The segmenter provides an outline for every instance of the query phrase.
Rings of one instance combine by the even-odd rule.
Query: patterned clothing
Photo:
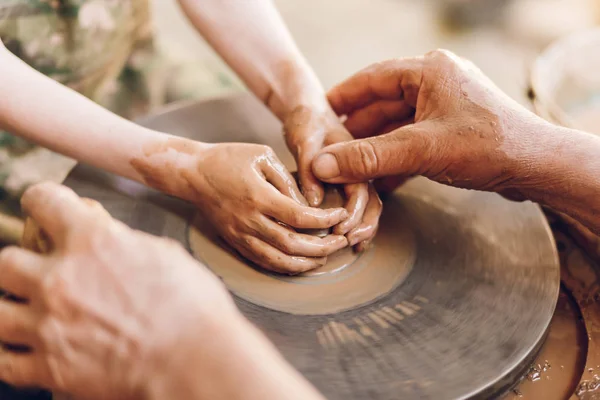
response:
[[[216,95],[241,88],[240,83],[220,66],[207,63],[180,62],[157,51],[153,41],[149,0],[0,0],[0,37],[8,49],[38,71],[79,92],[121,116],[132,119],[170,101]],[[29,185],[44,180],[61,181],[74,165],[74,161],[28,143],[6,132],[0,132],[0,212],[7,214],[18,214],[17,198]],[[0,213],[0,241],[7,228]]]

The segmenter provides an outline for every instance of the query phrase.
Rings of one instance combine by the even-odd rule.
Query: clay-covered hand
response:
[[[241,318],[225,288],[218,279],[193,259],[181,246],[170,240],[157,238],[131,229],[113,219],[101,208],[82,201],[70,189],[51,183],[44,183],[29,189],[22,198],[23,209],[35,221],[30,238],[24,241],[41,253],[15,247],[5,248],[0,254],[0,288],[13,296],[0,298],[0,342],[12,345],[0,352],[0,380],[19,386],[37,386],[84,399],[108,399],[143,398],[153,377],[158,379],[170,360],[181,356],[203,342],[208,343],[224,322]],[[38,248],[39,240],[31,240],[40,230],[44,232],[44,245]]]
[[[311,235],[299,233],[295,229],[322,229],[329,228],[346,220],[348,214],[344,208],[322,210],[308,206],[291,174],[268,146],[241,143],[205,144],[181,138],[172,138],[147,147],[143,158],[134,159],[132,163],[150,186],[193,202],[210,221],[228,243],[244,256],[260,266],[278,272],[295,274],[322,266],[329,254],[347,246],[347,239],[341,235],[331,235],[321,238]]]
[[[336,143],[352,140],[352,136],[343,125],[340,120],[328,106],[323,110],[316,110],[301,105],[284,118],[284,131],[287,144],[297,162],[299,179],[302,191],[311,206],[315,207],[320,205],[323,200],[323,185],[313,174],[311,165],[314,158],[323,147]],[[382,209],[382,205],[378,195],[368,180],[352,182],[344,186],[346,201],[345,207],[349,214],[349,218],[333,228],[333,233],[346,236],[350,245],[355,247],[356,251],[361,251],[367,247],[376,234]]]
[[[359,140],[333,145],[322,150],[312,165],[315,176],[324,181],[332,183],[349,183],[384,177],[392,177],[392,184],[413,176],[422,175],[439,182],[464,188],[494,191],[518,198],[518,179],[528,174],[528,163],[545,137],[538,132],[548,131],[547,123],[525,109],[502,92],[473,64],[447,51],[438,50],[421,57],[391,60],[372,65],[332,89],[328,95],[331,105],[338,114],[348,116],[344,126]]]

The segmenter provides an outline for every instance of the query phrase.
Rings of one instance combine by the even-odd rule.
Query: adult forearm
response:
[[[145,400],[178,399],[209,400],[251,400],[274,399],[305,400],[323,400],[322,396],[297,372],[291,367],[259,331],[240,315],[236,315],[221,316],[213,323],[205,321],[201,324],[198,334],[188,336],[189,340],[182,338],[177,344],[178,348],[168,352],[167,357],[155,379],[148,380],[149,384]]]
[[[270,0],[179,0],[185,12],[193,24],[204,37],[243,80],[253,93],[270,107],[279,118],[283,119],[287,113],[300,106],[308,106],[312,108],[326,105],[324,92],[316,76],[307,63],[294,42],[281,17]]]
[[[543,139],[538,143],[527,143],[530,155],[523,160],[521,193],[527,198],[563,213],[575,219],[597,234],[600,234],[600,138],[592,134],[548,124],[543,135],[538,135]]]

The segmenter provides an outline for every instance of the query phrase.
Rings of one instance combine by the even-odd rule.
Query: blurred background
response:
[[[304,54],[315,69],[325,86],[329,87],[372,62],[395,57],[419,55],[437,48],[446,48],[472,60],[506,92],[521,103],[528,104],[527,97],[528,76],[531,63],[544,47],[557,38],[572,32],[600,25],[600,0],[274,0]],[[152,0],[157,38],[161,49],[182,58],[200,58],[220,68],[221,62],[189,25],[174,0]]]

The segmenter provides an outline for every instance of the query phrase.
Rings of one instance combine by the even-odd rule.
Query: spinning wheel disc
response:
[[[287,359],[330,399],[375,399],[410,398],[437,399],[492,398],[513,386],[528,368],[542,343],[556,304],[559,288],[559,267],[551,233],[539,208],[531,203],[511,203],[496,195],[449,188],[420,178],[410,181],[386,200],[381,230],[370,250],[341,268],[319,274],[292,277],[270,274],[249,265],[225,246],[191,206],[124,179],[84,166],[78,166],[65,182],[81,195],[99,200],[111,214],[134,228],[180,241],[226,282],[242,312],[265,332]],[[140,123],[158,130],[207,142],[251,142],[269,144],[290,169],[294,169],[293,161],[283,142],[279,124],[258,102],[248,95],[172,107],[157,115],[143,119]]]

